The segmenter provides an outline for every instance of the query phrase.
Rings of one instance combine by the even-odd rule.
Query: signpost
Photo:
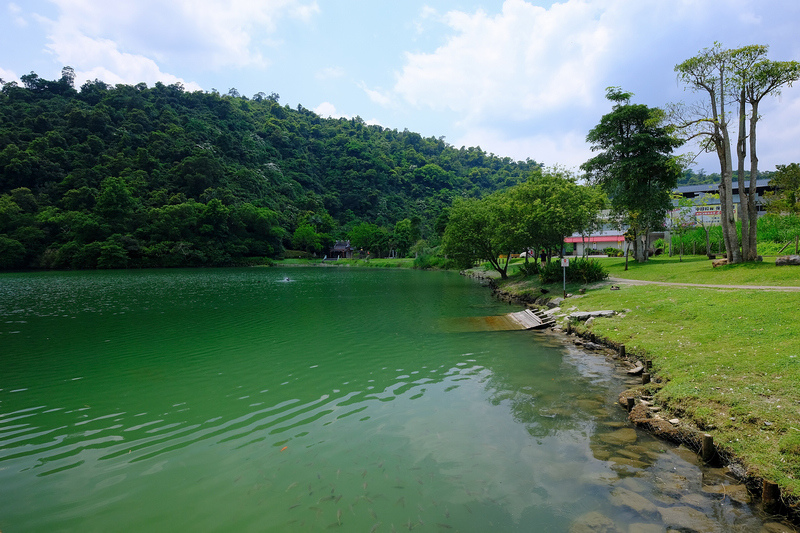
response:
[[[563,271],[563,286],[564,298],[568,297],[567,296],[566,289],[566,269],[569,265],[569,258],[565,257],[561,257],[561,264]]]

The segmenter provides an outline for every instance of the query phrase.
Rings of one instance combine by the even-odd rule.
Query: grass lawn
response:
[[[703,256],[684,256],[681,262],[678,257],[659,256],[652,258],[646,263],[641,264],[628,260],[628,271],[624,270],[625,258],[601,258],[597,259],[608,269],[610,276],[619,278],[666,282],[710,284],[741,285],[800,286],[800,268],[788,266],[775,267],[775,257],[765,257],[763,262],[724,266],[713,268],[710,260]]]
[[[612,309],[623,313],[612,318],[595,320],[591,328],[594,333],[625,345],[629,353],[652,359],[654,376],[660,377],[663,383],[651,385],[656,400],[669,410],[714,435],[715,441],[739,459],[751,474],[778,482],[786,494],[800,497],[800,293],[751,289],[705,289],[648,285],[623,285],[620,291],[610,291],[607,285],[588,289],[584,296],[565,300],[563,307],[584,311]],[[613,277],[654,281],[743,285],[800,286],[800,267],[776,267],[773,259],[757,264],[735,265],[712,269],[708,259],[660,257],[641,265],[630,262],[628,271],[624,272],[624,258],[601,259]],[[530,281],[513,278],[501,285],[515,292],[537,291],[539,286]],[[549,287],[556,294],[561,292],[561,285]],[[567,291],[576,292],[576,286],[568,284]]]

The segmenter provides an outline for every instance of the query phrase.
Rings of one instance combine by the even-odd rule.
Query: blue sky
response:
[[[718,41],[730,48],[751,44],[768,44],[772,60],[800,60],[800,3],[796,0],[566,0],[562,2],[511,0],[502,1],[338,0],[17,0],[0,4],[0,78],[9,81],[32,71],[47,79],[57,79],[64,65],[75,68],[78,84],[97,77],[108,83],[183,83],[186,89],[227,92],[232,88],[249,97],[258,92],[279,93],[281,103],[309,108],[324,116],[357,116],[388,128],[417,131],[426,136],[443,137],[454,146],[478,146],[491,153],[575,169],[592,155],[584,137],[611,105],[603,98],[607,86],[619,86],[635,94],[633,102],[656,106],[699,98],[677,83],[673,66]],[[763,103],[759,134],[760,169],[773,170],[776,164],[800,162],[800,84]],[[719,171],[715,156],[700,156],[694,170]]]

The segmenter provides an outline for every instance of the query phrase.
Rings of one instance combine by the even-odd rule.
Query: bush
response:
[[[313,257],[309,252],[296,250],[284,250],[284,259],[309,259]]]
[[[586,284],[604,280],[608,277],[608,272],[599,261],[588,259],[576,258],[571,260],[566,272],[566,277],[568,281]],[[550,261],[540,268],[539,276],[541,284],[554,283],[563,280],[564,275],[561,265],[559,261]]]
[[[436,257],[432,255],[428,254],[420,254],[414,259],[413,266],[416,269],[427,269],[435,267],[438,262]]]
[[[525,276],[531,276],[538,275],[540,271],[539,263],[535,260],[533,261],[525,262],[519,265],[519,271]]]

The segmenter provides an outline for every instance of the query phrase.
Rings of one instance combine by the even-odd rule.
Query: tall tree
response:
[[[780,62],[766,59],[768,47],[761,45],[752,45],[730,50],[722,48],[721,43],[715,43],[713,47],[702,50],[700,54],[681,63],[675,67],[678,77],[694,91],[704,91],[708,97],[707,102],[684,108],[679,118],[680,126],[688,132],[688,138],[701,138],[700,149],[717,152],[721,167],[720,195],[723,236],[729,261],[734,262],[756,260],[756,181],[758,177],[758,160],[756,150],[756,129],[759,118],[759,103],[768,95],[778,94],[783,86],[790,85],[800,77],[800,63],[794,61]],[[729,131],[730,112],[726,111],[727,104],[736,105],[738,132],[736,147],[742,229],[742,246],[740,251],[732,192],[732,155]],[[748,147],[750,160],[750,181],[747,187],[744,169]]]
[[[732,156],[729,129],[729,114],[726,110],[730,95],[730,78],[732,69],[730,53],[722,48],[721,43],[715,43],[713,47],[704,49],[696,56],[686,60],[675,67],[679,79],[694,91],[706,91],[709,101],[695,104],[687,108],[678,108],[679,113],[676,117],[681,128],[687,132],[687,140],[700,139],[700,146],[703,151],[716,151],[720,165],[720,183],[719,188],[723,237],[729,262],[741,262],[736,229],[732,190]]]
[[[749,119],[750,181],[745,194],[743,167],[739,172],[739,184],[740,200],[746,196],[747,210],[743,210],[742,223],[743,260],[752,262],[757,256],[756,244],[757,214],[755,202],[757,194],[758,160],[756,149],[756,133],[757,123],[760,117],[759,110],[759,105],[763,98],[769,95],[779,94],[782,86],[786,85],[790,86],[800,78],[800,64],[796,61],[773,61],[759,57],[758,61],[754,62],[749,69],[739,74],[744,99],[751,107]],[[763,53],[767,52],[766,46]]]
[[[603,116],[599,124],[588,133],[587,139],[593,150],[601,153],[581,165],[590,181],[598,184],[610,199],[613,212],[627,221],[636,237],[634,241],[634,254],[638,262],[646,261],[648,256],[649,235],[652,230],[662,226],[667,213],[671,208],[670,191],[676,186],[681,170],[671,152],[683,143],[671,133],[671,128],[664,123],[665,114],[662,110],[639,104],[631,104],[630,99],[633,95],[616,87],[608,87],[606,98],[614,103],[612,112]]]

